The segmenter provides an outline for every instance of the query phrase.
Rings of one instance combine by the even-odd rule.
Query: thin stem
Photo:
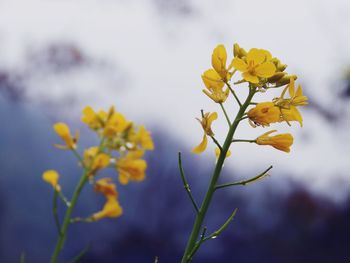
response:
[[[221,107],[226,119],[229,126],[230,127],[231,126],[231,122],[228,115],[227,114],[227,113],[222,103],[219,103]]]
[[[207,240],[215,238],[221,234],[229,225],[231,223],[237,212],[238,208],[234,209],[234,210],[229,217],[221,227],[210,235],[204,239],[203,238],[203,242],[205,242]]]
[[[51,258],[51,263],[57,263],[58,258],[59,254],[63,247],[66,237],[68,228],[70,224],[70,219],[74,208],[76,204],[81,191],[85,184],[88,180],[88,169],[86,169],[77,186],[73,194],[72,201],[71,199],[71,204],[67,209],[63,222],[61,229],[61,235],[60,235],[58,240],[53,254]]]
[[[57,200],[58,192],[55,188],[54,192],[53,203],[53,214],[56,227],[59,235],[61,235],[61,227],[59,221],[57,209]]]
[[[235,142],[245,142],[254,143],[257,141],[255,140],[238,139],[234,139],[232,140],[233,144]]]
[[[185,176],[184,170],[182,164],[181,152],[179,152],[178,155],[178,162],[180,173],[184,187],[192,203],[194,208],[195,208],[197,214],[199,213],[199,209],[193,196],[189,185]]]
[[[25,263],[25,253],[23,252],[22,251],[20,259],[20,263]]]
[[[63,201],[67,208],[68,207],[70,206],[70,202],[69,201],[61,191],[60,191],[56,194],[58,194],[58,197],[60,197],[62,201]]]
[[[235,92],[232,88],[230,84],[227,82],[225,82],[227,86],[233,95],[235,99],[239,105],[241,108],[242,106],[242,104]]]
[[[245,119],[249,118],[249,116],[244,116],[240,118],[239,121],[241,121]]]
[[[154,263],[158,263],[159,261],[158,257],[156,255]]]
[[[234,121],[231,126],[229,130],[223,146],[216,164],[212,177],[202,204],[197,215],[189,238],[186,247],[181,263],[188,263],[191,259],[190,254],[195,246],[205,217],[212,199],[213,195],[215,191],[215,187],[220,175],[224,162],[227,152],[232,142],[233,136],[239,123],[239,119],[243,116],[247,108],[255,93],[256,88],[250,87],[248,96],[238,112]]]
[[[73,148],[71,149],[74,155],[79,161],[80,165],[84,168],[85,168],[85,165],[83,160],[79,153],[78,153],[76,149]]]
[[[218,189],[227,187],[232,186],[241,185],[245,186],[246,185],[254,182],[264,178],[265,177],[269,175],[268,172],[273,168],[272,164],[270,167],[265,170],[265,171],[261,173],[256,176],[246,180],[242,180],[237,182],[222,184],[216,186],[215,188],[216,190]]]
[[[220,150],[221,151],[222,150],[222,146],[220,144],[215,138],[214,136],[209,136],[211,137],[213,141],[217,146]]]
[[[91,246],[90,242],[89,244],[85,246],[81,252],[70,261],[70,263],[78,263],[81,258],[86,254],[91,247]]]

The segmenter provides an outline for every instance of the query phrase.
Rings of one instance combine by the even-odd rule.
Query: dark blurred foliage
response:
[[[336,204],[324,197],[311,194],[301,185],[292,181],[287,175],[278,174],[252,185],[221,190],[215,197],[206,225],[209,232],[213,231],[224,222],[234,208],[238,207],[239,211],[229,228],[219,237],[204,244],[193,261],[206,263],[219,262],[240,262],[244,263],[267,262],[308,262],[350,262],[347,249],[350,243],[350,200],[342,204]],[[0,131],[0,233],[0,262],[19,262],[20,253],[24,251],[28,262],[47,262],[56,240],[56,234],[52,214],[52,189],[41,180],[41,173],[47,169],[56,169],[62,174],[61,183],[65,192],[69,195],[78,179],[80,171],[73,156],[68,152],[57,150],[51,145],[59,140],[52,130],[52,122],[40,109],[21,103],[14,103],[4,96],[0,96],[0,115],[3,125]],[[124,209],[124,215],[116,220],[105,219],[94,224],[72,224],[61,262],[67,262],[89,243],[91,248],[82,261],[86,263],[99,262],[126,262],[130,263],[153,262],[155,256],[159,256],[160,262],[172,263],[179,262],[194,219],[194,212],[183,188],[177,168],[177,152],[185,147],[165,133],[153,131],[156,147],[155,151],[148,154],[149,167],[147,180],[141,183],[132,183],[124,187],[119,187],[121,203]],[[183,158],[184,166],[195,196],[200,201],[214,165],[208,165],[215,160],[204,160],[184,151]],[[95,194],[89,186],[80,198],[75,214],[79,216],[86,216],[100,209],[103,204],[103,198]],[[81,149],[96,142],[91,132],[81,126]],[[222,182],[231,180],[229,174],[233,172],[226,167]],[[108,175],[116,176],[115,171],[107,171]],[[59,206],[59,213],[63,215],[63,207]]]

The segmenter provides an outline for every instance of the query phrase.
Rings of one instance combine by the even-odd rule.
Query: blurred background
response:
[[[80,150],[96,143],[96,137],[78,121],[84,105],[107,109],[111,104],[136,123],[143,124],[152,131],[156,149],[148,154],[147,180],[119,188],[124,215],[116,220],[106,219],[96,223],[72,225],[61,260],[67,262],[89,243],[91,248],[81,262],[117,262],[140,263],[152,262],[157,255],[162,263],[174,263],[180,261],[194,218],[193,210],[181,183],[177,166],[177,152],[182,151],[184,167],[197,199],[202,198],[215,163],[212,145],[202,156],[194,156],[189,151],[201,141],[202,129],[194,118],[200,115],[200,109],[215,111],[221,110],[202,93],[201,73],[210,67],[211,51],[218,44],[223,42],[232,58],[232,45],[236,42],[248,50],[252,47],[267,49],[289,66],[286,71],[297,75],[310,102],[309,106],[301,109],[305,123],[302,129],[295,123],[291,129],[296,140],[289,155],[271,148],[242,144],[231,147],[232,155],[225,165],[222,183],[253,176],[274,164],[271,176],[253,185],[222,190],[214,199],[206,224],[210,233],[224,222],[234,208],[239,208],[238,214],[229,228],[218,238],[203,245],[193,262],[226,262],[258,263],[301,262],[350,262],[348,250],[350,245],[350,142],[349,138],[350,118],[350,4],[348,0],[319,1],[237,0],[45,0],[0,0],[0,262],[19,262],[20,254],[25,253],[27,262],[47,262],[57,240],[52,213],[52,190],[40,178],[45,169],[56,169],[62,174],[61,183],[66,193],[71,193],[80,175],[74,156],[51,146],[60,141],[51,128],[55,121],[67,121],[73,130],[81,129]],[[75,215],[88,215],[100,209],[104,200],[86,188],[80,200]],[[237,137],[254,138],[266,131],[260,127],[253,129],[246,122],[239,129]],[[226,130],[225,119],[221,116],[213,127],[219,140],[223,141]],[[291,131],[287,124],[275,125],[280,132]],[[236,109],[230,99],[227,103],[232,117]],[[243,96],[246,86],[237,86],[237,92]],[[270,92],[265,95],[271,98],[279,94]]]

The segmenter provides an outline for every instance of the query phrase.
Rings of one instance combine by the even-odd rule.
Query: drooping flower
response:
[[[118,201],[115,197],[111,196],[107,196],[105,205],[104,206],[102,210],[98,212],[93,214],[90,218],[94,221],[100,220],[104,218],[116,218],[122,215],[123,211]]]
[[[255,84],[259,83],[259,78],[268,78],[274,75],[276,69],[275,65],[271,62],[272,56],[270,52],[266,50],[253,48],[247,54],[245,59],[237,57],[234,58],[232,64],[234,68],[242,72],[242,77],[247,81]]]
[[[294,78],[291,78],[290,81],[289,85],[284,89],[280,97],[278,98],[274,98],[273,100],[274,104],[280,108],[281,116],[281,121],[286,121],[289,125],[289,121],[298,121],[302,127],[302,117],[298,109],[297,110],[297,106],[303,106],[308,104],[308,99],[307,97],[303,95],[301,86],[299,83],[298,88],[295,92],[295,83]],[[286,92],[288,88],[290,98],[283,98]]]
[[[125,185],[130,181],[128,180],[135,181],[143,181],[145,177],[145,171],[147,167],[147,162],[140,158],[143,156],[144,152],[143,150],[138,150],[134,151],[129,151],[125,157],[123,157],[116,162],[116,168],[119,174],[119,179],[120,183]]]
[[[269,145],[279,150],[286,152],[290,152],[290,147],[293,143],[293,137],[292,135],[288,133],[275,135],[276,136],[268,136],[272,133],[276,132],[276,130],[272,130],[272,131],[267,132],[260,136],[256,139],[256,144],[261,145]]]
[[[203,114],[202,120],[201,120],[197,118],[197,119],[200,123],[203,129],[204,133],[203,138],[200,144],[194,148],[193,148],[192,152],[198,154],[202,153],[206,148],[207,146],[207,136],[213,136],[214,134],[211,128],[212,122],[217,119],[218,116],[216,112],[210,113],[211,112],[206,112],[208,113]]]
[[[94,185],[94,188],[96,192],[101,193],[105,196],[107,197],[108,196],[117,197],[118,195],[117,191],[116,190],[116,186],[113,182],[111,178],[104,178],[97,180]]]
[[[249,110],[247,114],[249,119],[252,123],[256,125],[267,126],[272,123],[279,122],[281,113],[279,108],[275,106],[276,105],[272,102],[262,102],[264,103],[259,103],[253,108]]]
[[[205,71],[202,76],[202,79],[207,89],[203,89],[203,92],[210,98],[217,103],[221,103],[225,102],[229,94],[229,87],[224,90],[223,89],[224,85],[225,85],[220,76],[215,70],[211,69]]]
[[[59,184],[58,185],[59,175],[56,170],[48,170],[43,173],[42,178],[45,182],[49,183],[57,192],[61,191],[61,188]]]
[[[71,135],[69,127],[64,123],[63,122],[59,122],[53,125],[54,130],[62,139],[65,143],[65,145],[61,145],[55,144],[56,147],[62,149],[74,149],[76,148],[76,144],[79,136],[78,131],[74,137]]]

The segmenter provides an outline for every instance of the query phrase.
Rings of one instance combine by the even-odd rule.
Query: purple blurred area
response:
[[[320,4],[313,15],[322,20],[312,25],[327,25],[322,27],[330,39],[329,50],[336,50],[328,61],[336,60],[338,64],[327,72],[333,77],[320,79],[318,73],[329,67],[318,60],[319,46],[306,52],[304,46],[310,38],[307,24],[305,33],[295,33],[300,40],[293,43],[293,47],[278,43],[282,38],[253,31],[256,19],[247,19],[237,11],[245,3],[221,0],[219,5],[206,1],[163,0],[135,1],[105,1],[103,5],[93,1],[86,3],[87,12],[82,11],[83,1],[41,4],[32,0],[27,18],[15,4],[17,0],[0,2],[6,12],[0,14],[0,43],[0,194],[0,263],[18,262],[23,252],[27,263],[48,262],[57,238],[52,212],[53,192],[41,179],[42,171],[55,168],[61,175],[61,186],[69,197],[81,173],[73,154],[52,147],[59,140],[52,130],[52,124],[57,121],[64,121],[81,131],[79,151],[96,143],[95,135],[78,121],[82,105],[102,106],[106,108],[111,104],[137,122],[144,123],[152,132],[155,143],[155,151],[147,153],[148,168],[146,181],[117,188],[124,214],[116,220],[106,219],[92,224],[80,223],[72,225],[59,262],[68,262],[89,244],[89,250],[80,262],[91,263],[125,262],[130,263],[153,262],[156,255],[161,263],[179,263],[194,219],[194,212],[183,188],[177,165],[177,153],[182,150],[184,167],[195,197],[201,201],[213,168],[214,158],[193,156],[190,152],[189,140],[194,146],[201,133],[193,117],[201,106],[211,104],[207,99],[198,98],[202,86],[199,76],[210,61],[201,57],[205,53],[209,59],[211,50],[217,43],[232,41],[230,37],[224,37],[230,29],[248,43],[255,41],[266,45],[290,58],[293,71],[301,75],[305,92],[310,98],[310,104],[305,111],[305,126],[302,132],[295,132],[297,141],[289,162],[284,159],[277,160],[267,154],[261,156],[243,153],[246,157],[235,156],[235,150],[221,178],[222,182],[251,177],[252,169],[258,173],[265,169],[262,161],[282,163],[278,171],[256,184],[222,190],[215,196],[206,224],[209,232],[215,231],[227,218],[234,209],[238,207],[238,213],[228,229],[219,237],[204,244],[192,262],[282,263],[350,263],[348,250],[350,243],[350,221],[349,138],[347,130],[349,125],[350,73],[345,73],[350,59],[342,29],[332,30],[333,20],[337,15],[331,7],[325,13]],[[75,215],[86,216],[101,209],[104,200],[87,187],[82,194]],[[293,15],[284,12],[282,22],[276,25],[291,30],[289,22]],[[225,19],[245,25],[233,29]],[[227,10],[232,10],[232,18],[216,14]],[[346,25],[344,14],[339,12],[339,21]],[[115,170],[104,173],[117,179]],[[266,8],[274,6],[275,1],[267,1]],[[274,18],[268,17],[260,23],[267,24]],[[63,215],[64,207],[59,205],[59,215]],[[294,52],[283,54],[282,47]],[[295,37],[281,30],[281,35]],[[300,65],[295,62],[296,56],[301,59]],[[347,5],[339,0],[338,6]],[[58,12],[63,18],[55,17]],[[305,5],[302,13],[308,10]]]

